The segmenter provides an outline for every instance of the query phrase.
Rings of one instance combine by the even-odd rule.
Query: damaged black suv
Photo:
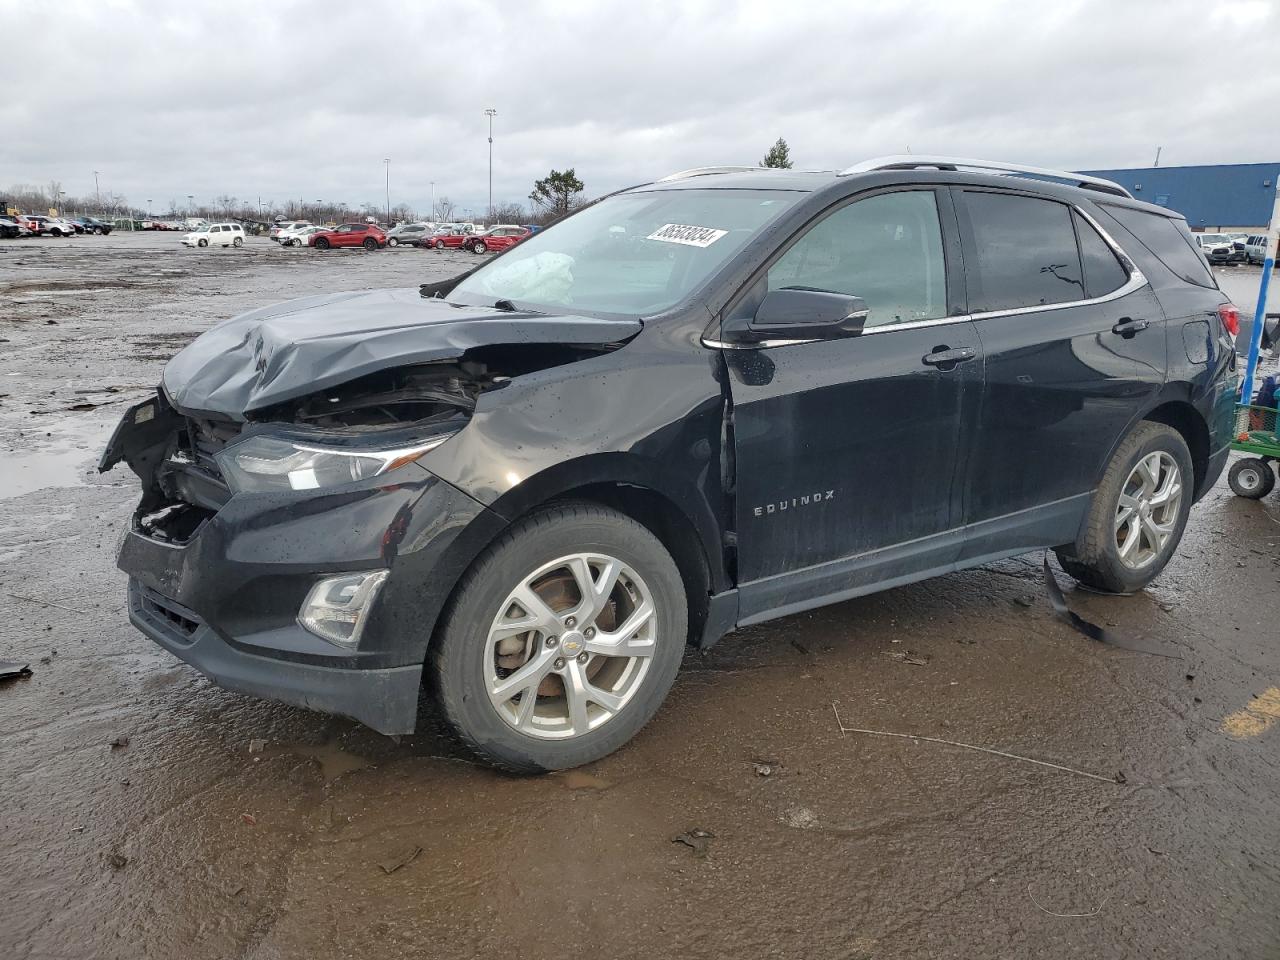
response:
[[[103,471],[124,459],[142,479],[143,497],[120,552],[134,625],[224,687],[352,717],[388,735],[413,732],[424,684],[464,742],[488,760],[516,772],[581,765],[621,746],[657,711],[690,643],[705,647],[733,628],[1036,549],[1054,547],[1067,572],[1094,588],[1125,593],[1143,587],[1163,569],[1181,538],[1191,505],[1219,478],[1231,436],[1237,314],[1219,290],[1182,219],[1098,178],[980,161],[900,156],[828,173],[704,167],[609,196],[458,279],[417,289],[319,296],[265,308],[215,326],[170,361],[156,396],[128,411],[100,461]]]

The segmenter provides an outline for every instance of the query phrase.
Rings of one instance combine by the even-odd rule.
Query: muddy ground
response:
[[[1119,650],[1087,639],[1052,617],[1034,557],[899,589],[739,632],[706,654],[691,652],[665,708],[630,746],[585,770],[535,779],[510,778],[469,763],[426,721],[419,735],[394,742],[353,723],[221,691],[131,629],[112,553],[136,498],[136,481],[123,467],[99,477],[91,465],[124,403],[152,389],[165,358],[214,321],[273,300],[330,290],[419,283],[473,264],[468,253],[292,251],[253,238],[243,250],[187,251],[166,234],[0,243],[0,658],[30,661],[33,677],[0,684],[0,955],[17,958],[631,957],[742,958],[1280,957],[1280,498],[1247,503],[1219,485],[1195,510],[1180,554],[1151,591],[1123,599],[1067,591],[1078,612],[1170,657]],[[939,743],[840,731],[842,726],[955,740],[1070,767],[1067,771]],[[1257,271],[1236,270],[1232,284],[1256,283]]]

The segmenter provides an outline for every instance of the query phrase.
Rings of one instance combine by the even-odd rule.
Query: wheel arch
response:
[[[525,480],[489,504],[484,516],[491,519],[457,540],[442,559],[439,570],[448,580],[442,603],[434,613],[428,634],[432,639],[461,581],[482,555],[512,524],[549,505],[573,501],[597,503],[617,510],[648,528],[671,553],[687,589],[690,642],[698,643],[710,618],[711,595],[731,588],[720,542],[719,526],[710,507],[694,488],[683,489],[642,457],[625,454],[601,454],[555,465]]]
[[[1182,400],[1167,400],[1147,412],[1141,419],[1166,425],[1178,432],[1186,443],[1192,458],[1195,498],[1199,499],[1205,491],[1201,489],[1208,474],[1210,455],[1210,432],[1204,417],[1190,401]]]

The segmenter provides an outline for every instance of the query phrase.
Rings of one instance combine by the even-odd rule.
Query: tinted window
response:
[[[1195,245],[1185,221],[1135,209],[1105,204],[1102,209],[1124,227],[1152,254],[1180,278],[1197,285],[1208,287],[1216,286],[1211,273],[1202,255]]]
[[[1081,266],[1069,207],[1058,202],[1023,196],[965,191],[964,198],[972,228],[977,266],[977,282],[970,285],[970,308],[974,313],[1046,305],[1085,299]]]
[[[935,197],[932,191],[910,191],[875,196],[843,207],[814,226],[778,260],[768,272],[768,289],[800,287],[860,296],[870,309],[867,326],[940,318],[946,315],[945,269],[940,226]]]
[[[214,226],[212,227],[211,228],[211,232],[217,232],[221,231],[222,228],[219,226]]]
[[[1089,297],[1100,297],[1112,292],[1124,284],[1128,278],[1127,272],[1104,239],[1083,217],[1073,214],[1083,264],[1086,289]]]

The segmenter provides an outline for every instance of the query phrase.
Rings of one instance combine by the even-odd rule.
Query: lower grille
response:
[[[189,642],[202,623],[193,612],[147,587],[138,586],[138,611],[156,627],[172,638],[181,642]]]

